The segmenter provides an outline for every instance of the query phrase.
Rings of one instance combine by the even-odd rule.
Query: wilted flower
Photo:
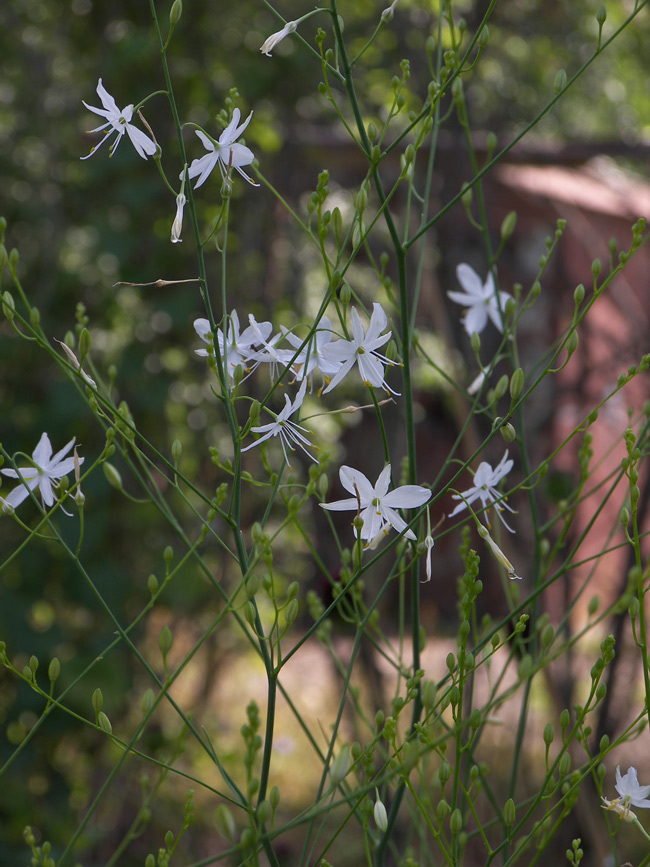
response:
[[[429,534],[424,538],[424,543],[426,550],[425,570],[426,578],[426,582],[430,582],[432,575],[432,549],[434,546],[434,538]]]
[[[504,455],[497,467],[493,469],[489,462],[481,462],[474,476],[474,485],[461,494],[453,494],[452,498],[461,501],[448,517],[453,517],[465,509],[470,504],[479,498],[484,509],[493,504],[502,522],[510,532],[516,532],[508,526],[503,517],[502,512],[504,507],[514,514],[513,509],[505,503],[500,493],[496,490],[496,486],[510,471],[514,464],[514,460],[508,460],[508,450]]]
[[[505,569],[508,575],[511,580],[522,580],[522,576],[517,575],[513,566],[501,549],[493,539],[488,530],[484,525],[478,522],[478,530],[479,534],[489,546],[491,552],[497,560]]]
[[[387,324],[387,317],[381,305],[375,301],[368,329],[365,333],[359,314],[354,307],[351,311],[352,340],[339,339],[322,347],[321,356],[328,361],[341,364],[341,366],[323,393],[327,393],[337,386],[357,362],[361,377],[365,384],[378,388],[382,387],[396,395],[385,383],[384,374],[384,365],[396,363],[375,351],[390,340],[391,332],[382,334]]]
[[[88,131],[92,133],[100,131],[110,127],[102,140],[97,146],[93,147],[88,155],[80,158],[83,160],[88,159],[115,131],[116,137],[109,150],[111,157],[115,152],[123,135],[127,133],[137,153],[144,159],[156,153],[157,146],[153,140],[130,122],[133,115],[134,106],[131,104],[120,110],[112,96],[106,91],[100,77],[96,91],[101,100],[103,106],[102,110],[83,102],[84,106],[91,111],[106,118],[107,122],[96,128]]]
[[[264,425],[251,427],[252,432],[263,434],[258,440],[240,451],[244,452],[270,438],[279,435],[285,459],[290,465],[286,449],[294,450],[292,442],[296,443],[312,460],[317,460],[307,451],[306,447],[312,445],[304,435],[310,431],[294,422],[290,421],[290,417],[300,409],[305,396],[307,381],[304,380],[293,403],[288,394],[285,394],[285,407],[277,416],[274,422]]]
[[[355,496],[330,503],[320,503],[322,508],[333,511],[356,510],[364,522],[359,535],[355,526],[355,534],[366,542],[366,547],[373,547],[382,533],[388,534],[387,526],[391,526],[399,533],[403,532],[405,537],[415,541],[416,537],[395,509],[404,508],[418,508],[431,498],[431,490],[417,485],[407,485],[399,487],[389,492],[391,472],[391,464],[384,467],[374,486],[363,473],[348,466],[342,465],[338,474],[343,488]]]
[[[0,472],[7,477],[21,479],[21,483],[14,488],[4,500],[4,503],[14,509],[28,497],[29,493],[39,488],[44,507],[50,507],[54,504],[55,498],[52,485],[58,483],[61,478],[71,472],[75,467],[75,457],[63,458],[74,445],[75,439],[70,440],[60,451],[52,456],[52,448],[48,435],[44,432],[32,454],[33,466],[18,468],[20,476],[16,470],[9,468],[3,468]],[[83,463],[84,458],[77,458],[79,464]]]
[[[61,346],[72,365],[80,374],[85,381],[94,388],[96,388],[96,384],[94,380],[84,372],[78,359],[75,354],[66,343],[55,338],[54,338]]]
[[[265,55],[270,57],[272,51],[278,43],[282,41],[287,36],[295,32],[297,24],[294,20],[286,23],[282,29],[268,37],[262,45],[260,51]]]
[[[470,335],[475,332],[480,334],[484,330],[489,317],[501,333],[503,330],[503,319],[506,302],[513,296],[503,291],[497,292],[492,273],[488,275],[484,285],[477,273],[467,264],[459,264],[455,273],[465,292],[448,291],[447,295],[452,301],[464,305],[468,308],[463,318],[463,322],[466,332]]]
[[[183,217],[183,212],[186,201],[186,196],[181,192],[176,198],[176,213],[171,230],[171,243],[177,243],[182,241],[180,236],[182,231]]]
[[[239,109],[235,107],[231,121],[221,134],[218,141],[213,140],[200,130],[195,130],[196,134],[200,139],[208,152],[203,157],[193,160],[187,172],[188,178],[192,179],[198,176],[198,180],[195,185],[195,189],[202,185],[218,163],[223,178],[225,178],[230,167],[236,169],[251,185],[259,185],[254,181],[242,170],[242,166],[250,165],[255,156],[249,148],[236,142],[248,125],[252,117],[253,111],[240,126],[239,122],[241,114]],[[184,172],[179,176],[182,179]]]

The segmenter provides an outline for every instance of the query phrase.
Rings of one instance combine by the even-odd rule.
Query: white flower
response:
[[[328,360],[323,353],[323,349],[331,343],[333,336],[331,322],[329,318],[325,316],[320,320],[320,326],[309,338],[307,343],[291,332],[283,329],[286,340],[296,349],[301,350],[296,357],[296,352],[289,352],[289,359],[294,358],[292,367],[298,380],[309,377],[317,366],[325,382],[328,382],[337,374],[341,367],[341,362]]]
[[[252,360],[256,361],[250,371],[259,364],[255,348],[262,340],[266,340],[271,333],[272,327],[270,322],[256,323],[248,327],[240,335],[240,326],[237,311],[233,310],[229,319],[227,331],[227,340],[224,345],[223,329],[217,330],[219,348],[223,359],[227,358],[227,371],[230,378],[234,378],[235,369],[240,364],[246,369],[248,362]],[[203,317],[194,321],[194,328],[199,337],[208,344],[212,344],[212,333],[209,321]],[[196,349],[196,354],[202,356],[210,354],[207,349]]]
[[[609,800],[605,797],[601,796],[603,803],[602,807],[604,809],[616,812],[622,819],[628,822],[633,822],[637,821],[636,814],[621,802],[620,799]]]
[[[177,243],[182,241],[180,236],[182,231],[183,217],[183,212],[186,201],[186,196],[181,192],[176,198],[176,213],[171,230],[171,243]]]
[[[481,462],[474,476],[474,485],[461,494],[453,494],[452,498],[461,501],[449,516],[453,517],[465,509],[470,504],[479,498],[484,509],[493,504],[502,522],[510,532],[514,532],[504,520],[502,513],[504,507],[514,514],[514,510],[503,501],[502,496],[496,489],[496,485],[509,473],[514,464],[514,460],[508,460],[508,450],[504,455],[497,467],[493,469],[489,463]]]
[[[309,430],[288,419],[300,409],[305,396],[307,381],[304,380],[292,404],[289,395],[285,394],[285,407],[277,416],[274,422],[264,425],[252,427],[253,432],[263,434],[258,440],[240,451],[244,452],[258,445],[271,437],[279,436],[286,462],[290,465],[286,449],[293,450],[292,442],[296,443],[312,460],[317,461],[305,448],[312,445],[303,433],[312,433]]]
[[[478,275],[468,264],[459,264],[455,273],[465,292],[448,291],[447,295],[452,301],[464,305],[468,308],[463,318],[463,322],[466,332],[470,335],[475,332],[480,334],[485,328],[489,317],[501,333],[503,330],[503,320],[506,302],[513,296],[505,292],[496,290],[492,273],[488,275],[484,285]]]
[[[359,537],[366,542],[366,547],[374,547],[382,533],[387,534],[386,526],[391,526],[399,533],[404,532],[405,537],[413,540],[417,537],[395,510],[402,508],[415,508],[422,505],[430,499],[431,491],[419,485],[405,485],[388,492],[392,466],[388,463],[373,486],[365,475],[359,471],[344,465],[339,470],[340,481],[344,489],[354,495],[352,498],[340,500],[329,504],[321,503],[322,508],[333,511],[356,510],[364,522]]]
[[[119,109],[114,99],[105,89],[100,77],[96,91],[103,105],[103,109],[96,108],[82,101],[85,107],[91,111],[105,118],[107,122],[87,132],[97,132],[110,127],[99,145],[93,147],[88,155],[80,158],[83,160],[88,159],[115,131],[116,137],[109,150],[110,156],[114,154],[124,133],[127,133],[137,153],[144,159],[156,153],[157,146],[153,140],[139,129],[130,123],[134,108],[133,104],[126,106],[123,110]]]
[[[188,179],[192,179],[198,176],[199,178],[195,185],[195,189],[202,185],[218,163],[222,176],[225,178],[230,167],[235,168],[251,185],[258,186],[241,168],[249,164],[254,160],[254,155],[250,149],[235,142],[242,134],[250,122],[253,112],[249,114],[248,118],[239,126],[240,110],[235,108],[230,122],[216,142],[199,130],[195,130],[196,134],[200,139],[208,152],[203,157],[193,160],[187,172]],[[179,176],[182,179],[184,172]]]
[[[286,23],[282,29],[268,37],[262,45],[260,51],[265,55],[270,57],[272,51],[278,43],[282,41],[287,36],[295,32],[297,24],[294,20]]]
[[[470,395],[475,395],[481,388],[485,380],[488,371],[481,369],[480,373],[479,373],[468,387],[466,392]]]
[[[324,346],[321,351],[322,357],[327,361],[339,363],[341,366],[323,393],[327,393],[337,386],[357,362],[361,377],[365,384],[378,388],[382,387],[396,395],[386,384],[384,378],[384,365],[396,363],[375,351],[390,339],[391,332],[381,333],[387,325],[387,317],[381,305],[375,301],[368,329],[365,333],[360,317],[355,308],[351,309],[352,340],[340,339]]]
[[[620,771],[620,766],[616,767],[616,781],[615,788],[626,807],[630,805],[640,808],[650,808],[650,801],[647,796],[650,795],[650,786],[640,786],[638,781],[637,770],[633,767],[628,768],[628,772],[623,776]]]
[[[497,544],[492,538],[487,528],[482,523],[478,522],[478,533],[487,543],[492,553],[499,563],[505,568],[509,578],[512,580],[522,580],[522,576],[517,575],[514,567]]]
[[[47,433],[43,433],[32,455],[33,466],[19,468],[21,483],[14,488],[4,500],[4,511],[7,505],[14,509],[27,498],[30,492],[40,488],[41,497],[44,507],[51,507],[55,500],[52,483],[56,483],[75,468],[75,457],[64,458],[76,442],[74,438],[62,449],[53,456],[51,444]],[[18,472],[13,469],[1,469],[0,473],[11,478],[19,478]],[[78,464],[83,463],[84,458],[78,458]]]

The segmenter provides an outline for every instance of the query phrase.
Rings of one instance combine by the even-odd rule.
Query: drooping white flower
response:
[[[286,462],[290,465],[287,450],[294,451],[292,442],[297,444],[312,460],[317,461],[306,448],[312,445],[304,434],[312,432],[295,422],[290,421],[290,417],[298,411],[301,407],[305,396],[307,381],[304,380],[293,403],[288,394],[285,394],[285,407],[277,416],[274,422],[264,425],[251,427],[251,431],[263,435],[257,440],[240,451],[244,452],[260,444],[271,437],[279,436]]]
[[[391,332],[382,333],[387,326],[387,317],[381,305],[375,301],[369,326],[366,333],[356,308],[351,309],[352,340],[340,339],[323,346],[321,354],[324,359],[341,365],[339,369],[323,393],[327,393],[337,386],[357,362],[361,377],[365,384],[378,388],[381,387],[395,394],[387,385],[384,378],[385,365],[396,363],[375,351],[390,340]]]
[[[30,492],[40,489],[41,497],[44,507],[50,507],[54,504],[55,498],[53,486],[57,484],[61,478],[71,472],[75,467],[75,457],[63,458],[74,445],[75,439],[70,440],[60,451],[53,455],[52,448],[48,435],[44,432],[32,454],[33,466],[23,467],[18,468],[20,476],[17,471],[11,468],[3,468],[0,472],[4,475],[11,478],[21,478],[21,482],[4,499],[5,504],[14,509],[28,497]],[[85,458],[78,458],[78,463],[82,464]]]
[[[431,496],[431,490],[417,485],[407,485],[399,487],[389,492],[392,465],[388,464],[380,474],[374,487],[363,473],[348,466],[342,465],[339,471],[341,485],[354,497],[329,503],[320,503],[322,508],[333,511],[356,510],[364,522],[359,535],[366,543],[366,547],[374,547],[381,535],[388,533],[387,527],[391,526],[399,533],[403,532],[405,537],[415,541],[416,537],[395,509],[416,508],[427,502]]]
[[[424,543],[426,550],[425,571],[426,577],[425,582],[430,582],[432,575],[432,550],[434,546],[434,538],[429,534],[424,538]]]
[[[171,242],[174,243],[182,242],[181,236],[183,220],[183,213],[186,202],[186,196],[181,192],[176,198],[176,214],[171,229]]]
[[[508,450],[505,454],[498,465],[494,468],[487,462],[481,462],[474,476],[474,485],[460,494],[453,494],[451,498],[461,501],[448,517],[453,517],[465,509],[470,504],[479,499],[484,509],[493,504],[504,526],[511,532],[515,532],[505,521],[502,514],[504,507],[514,514],[514,510],[502,499],[502,496],[496,488],[500,481],[507,476],[514,464],[513,459],[508,460]]]
[[[295,32],[298,23],[294,21],[288,21],[280,31],[274,33],[266,39],[260,48],[261,53],[267,56],[271,57],[271,51],[287,36]]]
[[[250,361],[254,362],[249,372],[259,364],[256,353],[261,340],[267,339],[273,329],[270,322],[256,323],[247,327],[240,335],[240,325],[237,311],[233,310],[229,318],[227,330],[227,339],[224,344],[223,329],[217,330],[219,348],[222,358],[227,357],[227,371],[230,378],[234,378],[235,369],[240,364],[246,369]],[[194,321],[194,328],[199,337],[207,344],[212,344],[212,332],[209,321],[203,317]],[[203,348],[195,350],[196,354],[204,357],[211,353]]]
[[[375,821],[380,831],[385,832],[388,826],[388,821],[386,808],[379,796],[378,790],[376,788],[376,799],[373,811]]]
[[[66,343],[55,338],[54,338],[61,346],[72,365],[79,373],[88,384],[95,388],[97,387],[94,380],[84,372],[78,359],[75,354]]]
[[[333,338],[331,320],[325,315],[320,321],[318,329],[311,335],[307,344],[303,346],[305,341],[293,333],[283,329],[285,339],[296,349],[301,350],[296,357],[296,352],[290,352],[289,357],[294,359],[292,367],[298,380],[309,378],[314,369],[318,368],[323,378],[324,382],[328,382],[337,374],[341,367],[341,362],[328,360],[322,351],[330,345]]]
[[[144,159],[156,153],[157,146],[151,138],[131,123],[134,108],[133,104],[127,105],[124,109],[120,110],[112,96],[106,91],[100,77],[96,91],[103,105],[102,109],[91,106],[82,101],[85,107],[91,111],[105,118],[107,122],[96,128],[88,131],[90,134],[109,128],[101,142],[93,148],[87,156],[80,158],[84,161],[94,154],[103,143],[115,132],[116,137],[109,149],[110,157],[114,154],[125,132],[129,137],[137,153]]]
[[[467,309],[463,318],[463,322],[466,332],[470,335],[475,332],[480,334],[485,328],[489,317],[499,331],[503,333],[503,321],[505,314],[505,305],[512,296],[508,293],[501,291],[497,292],[491,271],[484,284],[476,272],[468,264],[459,264],[456,271],[457,277],[465,292],[448,291],[447,295],[452,301],[464,305]]]
[[[252,111],[244,122],[239,124],[241,114],[239,108],[234,108],[232,120],[224,130],[216,142],[200,130],[195,130],[196,134],[200,139],[208,152],[203,157],[193,160],[187,172],[188,179],[198,178],[194,188],[200,188],[218,163],[223,178],[225,178],[230,167],[235,168],[251,185],[258,186],[241,168],[250,164],[255,156],[249,148],[236,142],[248,125],[252,117]],[[182,179],[184,172],[179,176]]]
[[[516,574],[515,568],[491,536],[487,528],[482,523],[478,522],[478,531],[480,535],[488,545],[492,554],[506,571],[509,579],[514,580],[522,580],[522,576]]]

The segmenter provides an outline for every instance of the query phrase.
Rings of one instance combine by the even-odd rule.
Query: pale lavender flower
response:
[[[7,512],[6,505],[15,510],[31,493],[39,487],[44,508],[53,506],[55,499],[53,488],[60,480],[75,468],[75,457],[63,458],[74,445],[75,439],[70,440],[60,451],[53,455],[52,448],[48,435],[44,432],[32,454],[33,466],[23,467],[18,468],[20,476],[17,471],[11,468],[3,468],[0,472],[4,475],[11,478],[21,478],[21,482],[4,499],[4,508]],[[77,458],[79,464],[83,463],[84,458]]]
[[[137,153],[144,159],[156,153],[157,146],[151,138],[131,123],[134,108],[133,103],[120,110],[112,96],[106,91],[100,77],[96,91],[103,105],[102,109],[91,106],[84,102],[84,106],[91,111],[105,118],[107,122],[96,128],[87,132],[94,133],[109,128],[101,142],[97,146],[93,147],[88,155],[80,158],[83,160],[88,159],[115,131],[116,137],[109,149],[110,157],[114,154],[122,137],[126,133],[130,139]]]
[[[503,332],[503,320],[506,302],[513,296],[503,291],[497,292],[492,273],[489,273],[484,285],[476,272],[468,264],[459,264],[456,271],[457,277],[465,292],[448,291],[447,295],[451,300],[468,308],[463,318],[463,324],[466,331],[469,335],[476,332],[480,334],[485,328],[489,317],[500,332]]]
[[[223,178],[225,178],[230,167],[235,168],[251,185],[258,186],[241,168],[250,164],[255,156],[249,148],[236,142],[248,125],[252,117],[252,111],[244,122],[239,124],[241,113],[237,107],[233,112],[232,120],[224,130],[217,141],[213,140],[200,130],[195,130],[196,134],[200,139],[208,152],[203,157],[193,160],[187,171],[188,179],[198,178],[194,188],[200,188],[218,163]],[[179,177],[183,178],[184,172]]]
[[[481,462],[474,476],[474,485],[460,494],[453,494],[452,498],[461,501],[450,514],[450,518],[455,516],[472,504],[475,500],[479,499],[484,509],[493,504],[504,526],[511,532],[515,532],[508,525],[504,519],[502,513],[504,507],[514,514],[513,509],[505,503],[496,487],[501,480],[505,478],[515,464],[512,459],[508,460],[508,453],[507,449],[498,466],[494,468],[487,462]]]
[[[366,333],[356,308],[351,308],[351,318],[352,340],[340,339],[323,346],[321,356],[327,361],[341,364],[341,366],[323,393],[329,392],[339,384],[356,363],[361,377],[365,384],[378,388],[383,388],[395,394],[387,385],[384,378],[385,364],[394,365],[395,363],[379,353],[377,349],[387,343],[392,332],[382,333],[387,325],[387,317],[381,305],[375,301],[369,326]]]
[[[339,471],[341,486],[354,497],[329,503],[320,503],[322,508],[333,511],[356,510],[364,522],[359,537],[366,542],[366,547],[374,547],[383,534],[388,534],[387,526],[391,526],[399,533],[403,532],[405,537],[415,541],[416,537],[395,509],[404,508],[416,508],[427,502],[431,496],[431,490],[417,485],[407,485],[399,487],[389,492],[392,465],[388,464],[380,474],[374,486],[363,473],[348,466],[342,465]]]

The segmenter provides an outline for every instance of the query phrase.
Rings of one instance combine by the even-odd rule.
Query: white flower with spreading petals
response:
[[[644,809],[650,808],[650,800],[648,796],[650,792],[650,786],[639,786],[637,771],[634,767],[630,767],[625,775],[621,775],[619,765],[616,770],[616,782],[615,787],[620,797],[610,800],[602,796],[603,808],[609,810],[617,812],[623,819],[629,822],[636,822],[636,815],[628,807],[633,806]]]
[[[317,461],[306,449],[312,445],[304,434],[312,432],[294,422],[290,421],[290,417],[299,410],[302,405],[305,396],[307,381],[304,380],[293,403],[288,394],[285,394],[285,407],[277,416],[274,422],[264,425],[251,427],[251,431],[262,435],[258,440],[240,451],[244,452],[260,444],[271,437],[279,436],[286,462],[290,465],[286,450],[294,451],[292,442],[297,444],[312,460]]]
[[[280,31],[276,32],[267,38],[259,50],[265,55],[271,57],[271,51],[287,36],[295,32],[298,24],[294,21],[288,21]]]
[[[91,106],[84,102],[84,106],[91,111],[105,118],[107,122],[96,128],[87,132],[94,133],[109,128],[101,142],[97,146],[93,147],[88,155],[80,159],[85,160],[94,154],[103,143],[115,132],[117,136],[109,149],[110,157],[114,154],[125,132],[129,137],[137,153],[144,159],[155,154],[157,149],[156,143],[148,136],[130,122],[133,115],[134,106],[131,104],[120,110],[112,96],[106,91],[100,77],[96,91],[103,105],[102,109]]]
[[[322,508],[332,511],[356,510],[364,522],[360,534],[354,533],[366,542],[366,547],[374,547],[382,534],[388,534],[387,526],[391,526],[399,533],[403,532],[405,537],[415,541],[416,537],[395,509],[416,508],[423,505],[430,499],[432,493],[429,489],[416,485],[407,485],[399,487],[389,492],[392,465],[388,463],[373,486],[365,475],[359,471],[344,465],[339,470],[340,481],[344,489],[351,493],[354,497],[329,503],[320,503]]]
[[[177,243],[182,241],[181,236],[183,220],[183,213],[186,202],[186,196],[181,192],[176,198],[176,213],[171,230],[171,243]]]
[[[337,386],[357,362],[361,377],[365,384],[378,388],[381,387],[392,393],[398,394],[387,386],[384,378],[385,364],[392,365],[396,363],[375,351],[390,340],[391,332],[382,334],[387,324],[387,317],[381,305],[375,301],[368,329],[365,333],[360,317],[355,308],[351,309],[352,340],[340,339],[323,346],[321,356],[327,361],[341,364],[341,366],[323,393],[327,393]]]
[[[7,506],[14,509],[28,497],[30,493],[39,488],[44,507],[50,507],[54,504],[55,498],[52,483],[57,484],[61,478],[71,472],[75,467],[75,457],[63,458],[75,444],[74,438],[56,454],[52,455],[52,447],[47,433],[43,433],[32,455],[33,466],[18,468],[20,476],[16,470],[5,468],[0,471],[4,475],[11,478],[21,478],[20,484],[15,487],[4,500],[3,510],[8,511]],[[84,458],[78,458],[78,464],[83,463]]]
[[[203,157],[193,160],[187,171],[188,179],[198,178],[194,188],[200,187],[218,164],[224,180],[230,167],[235,168],[251,185],[258,186],[241,168],[250,164],[255,156],[249,148],[236,142],[248,125],[252,117],[253,111],[249,114],[248,118],[239,126],[241,112],[237,107],[233,112],[232,120],[224,130],[217,141],[213,140],[200,130],[195,130],[196,134],[200,139],[208,152]],[[184,172],[179,176],[182,179]]]
[[[463,324],[466,331],[470,336],[474,333],[481,333],[485,328],[489,317],[499,331],[503,333],[503,321],[505,317],[505,305],[512,296],[502,290],[497,293],[492,272],[488,276],[484,285],[477,273],[467,264],[459,264],[455,273],[465,292],[448,291],[447,295],[451,300],[468,308],[463,318]]]
[[[314,369],[318,368],[325,382],[329,382],[337,374],[341,367],[341,362],[328,360],[323,353],[324,348],[330,345],[333,337],[331,322],[325,315],[320,321],[319,327],[309,338],[307,343],[291,332],[283,329],[286,340],[296,349],[300,350],[297,356],[295,352],[289,352],[289,360],[294,359],[292,367],[298,380],[309,378]]]
[[[493,504],[504,526],[511,532],[515,532],[508,525],[504,519],[502,513],[504,507],[514,514],[513,509],[504,502],[502,496],[496,488],[500,481],[507,476],[514,464],[513,459],[508,460],[508,452],[507,449],[498,466],[494,468],[487,462],[481,462],[474,476],[474,485],[460,494],[453,494],[452,498],[461,501],[450,514],[450,518],[455,516],[476,500],[479,499],[484,509]]]
[[[229,319],[227,331],[227,341],[224,345],[223,329],[217,329],[218,343],[222,358],[227,355],[227,370],[230,378],[234,378],[236,367],[241,364],[246,370],[249,361],[255,362],[248,372],[251,372],[260,363],[256,356],[257,352],[256,348],[262,340],[266,340],[272,331],[272,326],[270,322],[256,323],[247,327],[240,335],[240,325],[237,311],[233,310]],[[206,343],[210,345],[212,341],[212,332],[209,321],[203,317],[194,321],[194,328],[199,337]],[[211,353],[203,348],[195,350],[196,354],[204,357]]]

